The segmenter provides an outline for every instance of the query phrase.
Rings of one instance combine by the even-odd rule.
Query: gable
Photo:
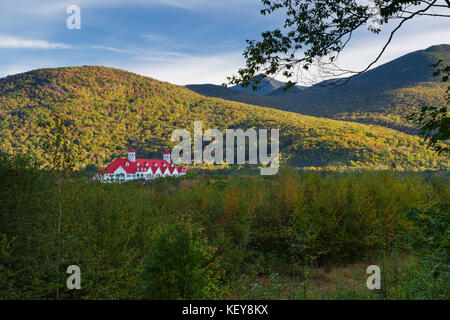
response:
[[[102,171],[102,174],[130,174],[143,173],[162,174],[176,174],[185,173],[185,169],[182,167],[177,168],[173,163],[170,163],[165,160],[155,159],[138,159],[134,162],[130,162],[127,158],[121,158],[113,161],[106,169]]]
[[[123,169],[122,166],[119,166],[114,172],[114,174],[125,174],[127,173],[126,170]]]

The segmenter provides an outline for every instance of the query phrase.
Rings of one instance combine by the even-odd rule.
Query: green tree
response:
[[[44,129],[44,134],[42,138],[42,142],[44,153],[44,157],[46,161],[46,167],[53,175],[57,186],[58,202],[57,241],[57,279],[56,298],[59,299],[59,283],[61,240],[61,224],[63,208],[62,206],[65,186],[75,165],[77,157],[77,151],[76,146],[73,142],[74,138],[74,130],[69,121],[59,112],[53,111],[53,121],[40,122],[40,126]]]
[[[430,208],[426,210],[412,210],[407,212],[407,218],[415,224],[416,230],[411,236],[414,247],[421,253],[423,258],[432,264],[432,274],[435,278],[443,276],[447,282],[450,281],[450,209],[448,203]]]
[[[208,245],[206,240],[200,228],[192,224],[189,218],[183,217],[175,224],[164,227],[157,231],[152,238],[149,253],[144,259],[144,268],[143,277],[145,298],[156,299],[208,299],[217,298],[219,293],[219,282],[221,275],[219,258],[215,255],[216,249]]]
[[[331,71],[339,79],[331,83],[346,81],[351,77],[362,73],[370,69],[381,57],[397,32],[407,21],[422,16],[431,16],[449,18],[450,0],[445,0],[441,2],[436,0],[428,1],[400,0],[373,0],[375,12],[371,10],[367,2],[351,0],[261,0],[264,7],[261,11],[261,15],[268,15],[281,10],[286,16],[283,27],[262,33],[262,41],[247,40],[248,45],[244,53],[246,60],[246,66],[239,70],[237,76],[228,77],[230,84],[240,84],[247,88],[250,84],[256,91],[263,77],[252,80],[258,73],[264,76],[275,75],[281,73],[289,79],[298,74],[298,70],[304,69],[308,70],[312,65],[323,67],[329,77]],[[375,59],[360,71],[343,70],[336,65],[339,55],[350,42],[355,31],[366,27],[368,32],[379,34],[381,26],[390,22],[397,22]],[[289,80],[288,87],[293,86],[296,82]]]
[[[421,108],[420,112],[409,115],[408,119],[416,123],[420,128],[420,133],[428,142],[429,146],[439,153],[444,152],[448,154],[450,150],[448,145],[448,141],[450,137],[450,119],[448,114],[447,105],[438,107],[434,106],[425,106]],[[433,75],[436,76],[442,76],[441,82],[448,83],[450,72],[450,65],[445,66],[441,66],[441,61],[434,65],[436,69]],[[450,86],[448,86],[446,93],[446,105],[450,104]]]

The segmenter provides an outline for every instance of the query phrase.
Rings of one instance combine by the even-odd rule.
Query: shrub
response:
[[[213,299],[219,297],[219,283],[221,276],[220,259],[215,255],[216,249],[208,245],[206,238],[202,235],[202,230],[192,223],[190,219],[184,216],[175,224],[163,227],[152,236],[149,254],[143,259],[143,271],[144,293],[145,298],[154,299]]]
[[[432,265],[431,274],[434,278],[441,278],[448,282],[450,281],[450,209],[447,203],[425,210],[412,210],[407,213],[407,217],[412,221],[417,228],[417,232],[412,235],[412,243],[416,250],[423,258],[427,262]]]

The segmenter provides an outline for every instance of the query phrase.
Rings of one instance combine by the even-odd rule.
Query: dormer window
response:
[[[139,161],[137,164],[138,168],[140,165]]]
[[[129,164],[127,161],[125,164],[128,168]]]

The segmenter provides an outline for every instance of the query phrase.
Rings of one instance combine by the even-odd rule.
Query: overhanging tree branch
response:
[[[390,20],[401,19],[400,23],[390,34],[388,39],[376,57],[362,71],[345,70],[337,67],[336,63],[341,53],[350,41],[352,33],[366,24],[373,16],[368,10],[368,6],[362,5],[356,0],[261,0],[266,7],[260,12],[264,15],[269,14],[281,9],[286,10],[286,19],[282,30],[278,29],[271,31],[263,32],[261,41],[247,41],[248,46],[244,53],[246,60],[246,66],[238,71],[238,75],[227,78],[230,84],[240,84],[246,87],[250,85],[256,90],[263,77],[259,77],[255,82],[254,78],[259,72],[264,76],[271,76],[280,73],[288,79],[292,78],[299,68],[307,70],[314,65],[316,61],[322,61],[321,64],[330,67],[333,63],[338,76],[342,78],[335,84],[348,82],[348,78],[356,76],[368,70],[378,62],[391,42],[394,35],[403,25],[407,21],[419,16],[450,17],[450,15],[443,12],[429,12],[430,8],[450,9],[450,0],[439,3],[438,0],[430,1],[396,0],[373,0],[380,8],[380,25],[387,24]],[[382,31],[378,28],[368,29],[377,34]],[[288,86],[297,83],[290,80]],[[323,63],[326,58],[330,61]],[[413,6],[419,10],[412,10]]]

